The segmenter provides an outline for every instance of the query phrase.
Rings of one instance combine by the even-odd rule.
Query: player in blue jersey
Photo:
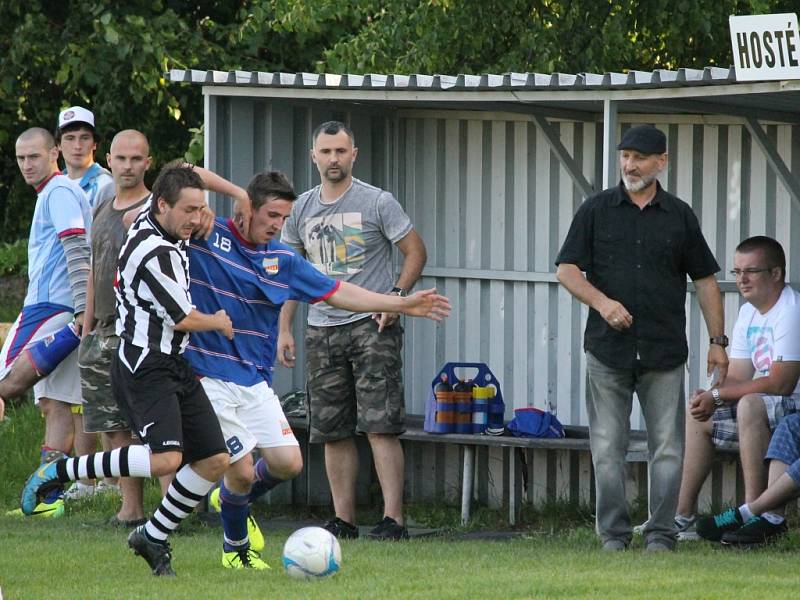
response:
[[[65,164],[64,174],[77,182],[86,195],[91,208],[94,210],[99,191],[107,185],[113,184],[113,179],[110,172],[95,162],[95,154],[99,137],[96,131],[94,115],[88,109],[78,106],[74,106],[63,110],[59,113],[58,126],[56,130],[55,139]]]
[[[269,172],[256,175],[247,187],[253,215],[236,222],[218,217],[208,240],[192,240],[190,246],[190,292],[197,309],[204,312],[224,309],[231,318],[235,333],[233,340],[209,332],[193,333],[185,355],[198,375],[218,416],[231,458],[231,465],[220,488],[218,501],[212,498],[212,504],[220,504],[224,533],[222,564],[229,568],[268,568],[257,552],[263,541],[248,539],[248,520],[251,502],[277,485],[299,474],[303,466],[300,449],[271,385],[276,349],[279,312],[285,300],[296,300],[310,303],[324,301],[334,306],[360,312],[397,312],[439,320],[449,314],[449,300],[430,289],[404,297],[374,293],[324,275],[277,238],[285,220],[290,214],[295,194],[288,180],[281,173]],[[254,465],[251,452],[255,448],[259,449],[260,458]]]

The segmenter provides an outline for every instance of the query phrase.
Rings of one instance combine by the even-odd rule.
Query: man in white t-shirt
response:
[[[686,424],[686,450],[676,522],[680,525],[679,539],[695,539],[699,537],[720,542],[724,535],[735,532],[745,524],[738,509],[732,508],[718,515],[696,518],[697,498],[701,487],[710,471],[715,448],[732,448],[738,442],[744,480],[746,502],[754,501],[765,490],[767,483],[767,466],[764,460],[772,433],[785,417],[800,410],[800,295],[785,282],[786,261],[783,249],[775,239],[757,235],[741,242],[735,251],[733,274],[739,290],[746,302],[740,309],[733,333],[728,374],[722,386],[696,391],[690,402],[690,416]],[[782,512],[776,511],[761,515],[770,536],[785,531]]]

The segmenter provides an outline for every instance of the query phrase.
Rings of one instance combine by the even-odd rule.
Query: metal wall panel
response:
[[[555,411],[564,424],[585,425],[585,365],[581,343],[587,310],[556,283],[553,264],[574,213],[583,198],[536,125],[524,114],[406,110],[332,102],[323,103],[217,96],[207,103],[209,166],[243,186],[258,168],[278,168],[290,173],[299,192],[319,182],[308,156],[312,127],[332,117],[351,123],[360,151],[354,172],[359,178],[394,192],[427,244],[429,258],[420,287],[435,286],[452,299],[453,313],[443,325],[406,318],[405,358],[406,412],[423,414],[432,376],[444,361],[485,361],[501,381],[509,419],[515,407],[534,406]],[[692,205],[722,269],[727,331],[730,335],[740,302],[733,282],[727,281],[735,244],[752,234],[774,235],[787,249],[791,281],[800,278],[800,239],[790,239],[790,232],[798,226],[798,211],[739,118],[619,115],[620,128],[643,122],[653,123],[667,134],[670,163],[661,180],[665,187]],[[562,142],[590,183],[597,186],[602,174],[602,123],[554,122]],[[686,305],[690,351],[686,391],[704,384],[708,335],[694,294],[688,294]],[[798,127],[771,125],[765,129],[794,173],[800,172],[800,138]],[[294,373],[276,366],[275,388],[280,393],[303,386],[302,350]],[[640,412],[634,402],[632,425],[642,427]],[[296,340],[302,346],[298,324]]]

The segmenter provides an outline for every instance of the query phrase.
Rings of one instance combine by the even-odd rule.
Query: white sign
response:
[[[798,29],[798,19],[795,13],[751,16],[729,16],[729,25],[737,81],[800,79],[800,33]]]

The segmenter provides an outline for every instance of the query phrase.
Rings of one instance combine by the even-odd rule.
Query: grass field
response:
[[[456,510],[410,507],[416,521],[439,526],[450,524],[444,535],[390,544],[361,540],[342,543],[342,572],[329,580],[300,582],[287,578],[280,565],[280,550],[293,525],[268,533],[265,559],[274,567],[269,572],[232,572],[220,566],[221,530],[192,517],[172,540],[177,578],[166,580],[152,577],[144,561],[125,547],[127,532],[103,525],[116,508],[114,499],[96,499],[70,506],[64,518],[50,521],[2,516],[17,503],[20,484],[29,469],[41,427],[39,416],[29,407],[11,411],[11,421],[0,426],[0,585],[4,600],[44,598],[161,598],[198,600],[205,598],[655,598],[796,598],[800,587],[797,565],[800,537],[794,532],[768,550],[741,552],[703,543],[684,543],[672,554],[645,555],[638,539],[630,551],[614,555],[604,555],[584,515],[562,507],[563,514],[528,515],[527,527],[516,540],[467,539],[464,531],[455,526]],[[158,498],[154,485],[149,488],[146,502],[151,508]],[[259,518],[267,517],[266,508],[258,507]]]

